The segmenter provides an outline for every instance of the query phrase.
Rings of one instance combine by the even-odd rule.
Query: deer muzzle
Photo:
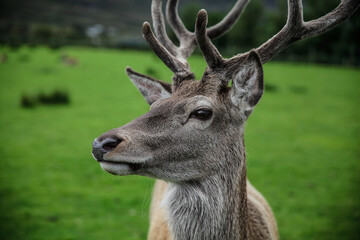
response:
[[[129,146],[131,141],[124,138],[119,137],[113,134],[111,135],[105,134],[97,138],[93,141],[93,145],[92,154],[95,160],[98,161],[103,169],[108,172],[115,175],[125,175],[134,174],[138,172],[142,167],[145,162],[149,161],[150,157],[148,156],[143,156],[133,152]]]
[[[92,153],[94,158],[98,161],[103,161],[104,159],[104,155],[114,150],[123,140],[119,138],[107,138],[100,141],[97,139],[96,138],[93,142],[93,148]]]

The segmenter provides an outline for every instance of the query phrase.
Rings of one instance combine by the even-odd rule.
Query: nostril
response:
[[[118,143],[119,144],[124,140],[120,139],[110,139],[110,140],[106,142],[102,145],[102,149],[107,152],[111,151],[116,148],[117,145],[118,147]]]
[[[104,150],[109,151],[113,150],[118,144],[117,142],[107,142],[109,143],[105,143],[102,147]]]

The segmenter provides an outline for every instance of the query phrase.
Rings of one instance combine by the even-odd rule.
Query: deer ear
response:
[[[234,74],[232,88],[230,92],[230,96],[233,104],[241,109],[245,113],[246,117],[250,114],[254,107],[259,101],[262,96],[264,90],[263,73],[262,65],[259,56],[255,51],[251,51],[247,58],[244,62]]]
[[[154,102],[159,99],[166,98],[171,96],[171,84],[167,83],[133,71],[131,68],[127,67],[126,70],[127,74],[132,82],[136,86],[150,106],[153,102]]]

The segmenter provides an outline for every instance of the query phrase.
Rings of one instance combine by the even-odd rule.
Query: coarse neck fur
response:
[[[179,183],[170,183],[163,203],[167,209],[169,225],[173,240],[185,240],[189,239],[206,240],[225,239],[230,240],[247,239],[248,235],[248,214],[246,184],[246,161],[243,140],[238,149],[242,154],[235,154],[239,151],[232,151],[224,156],[232,159],[225,159],[227,169],[219,169],[219,172],[204,179]]]

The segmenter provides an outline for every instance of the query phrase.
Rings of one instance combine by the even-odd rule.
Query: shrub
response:
[[[70,99],[68,91],[56,89],[50,93],[45,93],[41,91],[33,96],[31,96],[27,94],[23,94],[21,97],[21,106],[25,108],[31,108],[36,106],[37,105],[66,105],[70,104]]]
[[[69,95],[68,92],[67,92],[63,90],[57,90],[59,89],[55,90],[51,93],[47,94],[42,92],[39,93],[37,97],[39,103],[45,105],[50,105],[65,104],[65,105],[70,103]]]
[[[36,99],[35,99],[32,97],[26,94],[23,94],[21,97],[21,107],[26,108],[33,108],[36,104]]]

